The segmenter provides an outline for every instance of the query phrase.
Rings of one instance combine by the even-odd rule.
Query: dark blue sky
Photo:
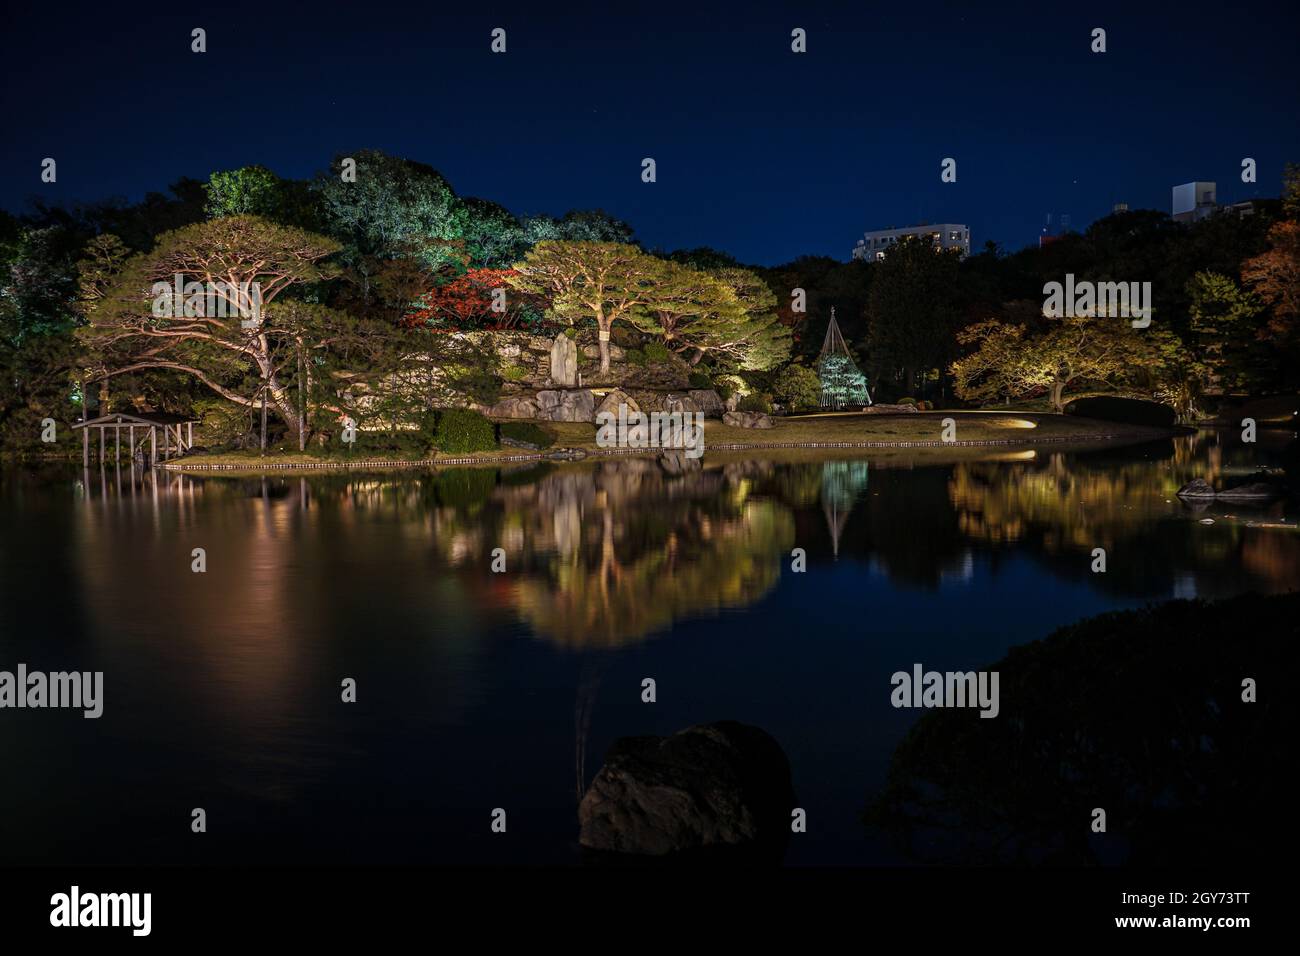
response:
[[[1168,211],[1171,186],[1194,179],[1217,180],[1221,201],[1278,194],[1282,163],[1300,160],[1300,18],[1294,3],[1208,4],[958,4],[858,2],[712,5],[704,3],[469,4],[173,3],[10,4],[4,28],[0,205],[17,212],[34,195],[49,201],[139,197],[176,179],[257,162],[287,177],[307,177],[337,154],[374,146],[440,168],[460,194],[491,198],[522,214],[599,206],[629,221],[648,247],[716,246],[754,264],[775,264],[805,253],[846,258],[861,231],[926,220],[967,222],[975,247],[992,238],[1012,249],[1033,243],[1047,213],[1070,213],[1075,229],[1108,212],[1115,201]],[[491,55],[489,33],[497,25],[508,30],[508,53]],[[1248,155],[1259,162],[1259,183],[1240,182],[1240,161]],[[648,155],[658,162],[658,183],[642,184],[639,163]],[[207,29],[208,53],[190,53],[190,29]],[[790,53],[790,30],[808,31],[808,54]],[[58,183],[40,183],[40,161],[58,160]],[[940,183],[940,160],[958,160],[958,182]],[[1106,28],[1108,53],[1090,53],[1090,31]]]

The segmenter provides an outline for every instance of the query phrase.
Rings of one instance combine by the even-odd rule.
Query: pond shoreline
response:
[[[283,462],[188,462],[184,459],[158,463],[160,469],[180,473],[243,472],[265,473],[315,471],[366,471],[455,466],[477,466],[549,461],[562,463],[614,457],[659,457],[664,449],[613,448],[609,449],[576,449],[581,454],[567,454],[559,450],[507,455],[473,455],[439,458],[409,459],[358,459],[351,461]],[[942,441],[937,440],[810,442],[786,442],[720,443],[707,445],[705,452],[736,452],[778,449],[926,449],[1028,447],[1048,445],[1122,445],[1177,436],[1180,430],[1132,426],[1117,426],[1114,430],[1099,434],[1083,434],[1021,438]]]

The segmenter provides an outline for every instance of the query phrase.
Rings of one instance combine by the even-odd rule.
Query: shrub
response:
[[[668,361],[670,353],[667,347],[661,343],[652,341],[646,344],[643,348],[643,352],[647,363],[662,363]]]
[[[709,374],[699,371],[692,371],[689,376],[689,384],[692,389],[709,389],[713,387]]]
[[[643,351],[636,349],[627,349],[625,352],[625,360],[629,365],[644,366],[647,364],[647,358]]]
[[[579,331],[574,327],[571,326],[564,329],[564,335],[571,339],[575,339]]]
[[[492,422],[480,413],[469,409],[447,409],[439,413],[434,438],[434,444],[438,450],[446,454],[460,454],[493,449],[497,446],[495,428]]]
[[[1157,427],[1171,427],[1175,422],[1175,412],[1173,408],[1155,402],[1111,396],[1096,397],[1076,399],[1065,406],[1066,414],[1118,423]]]
[[[724,401],[729,398],[745,385],[744,381],[737,376],[731,375],[721,375],[714,378],[712,386],[714,389]]]
[[[510,421],[501,423],[499,427],[500,438],[523,443],[539,448],[546,448],[554,444],[555,438],[553,434],[537,424],[529,421]]]
[[[529,370],[519,365],[508,365],[502,371],[502,378],[507,381],[514,382],[522,381],[527,378],[529,374]]]
[[[917,405],[918,403],[916,399],[912,397],[900,397],[895,404],[904,405]]]
[[[753,393],[743,397],[738,404],[738,409],[742,411],[753,412],[771,413],[772,409],[771,400],[770,396],[757,393]]]
[[[772,391],[774,398],[788,408],[807,408],[819,405],[821,398],[821,382],[815,372],[803,366],[791,364],[775,375],[772,385]]]
[[[432,444],[435,439],[439,414],[436,410],[427,410],[416,416],[416,423],[417,431],[427,444]]]
[[[201,436],[198,442],[209,447],[238,446],[244,444],[250,433],[250,420],[248,411],[232,403],[216,399],[200,399],[194,403],[194,415],[200,419],[199,431]]]

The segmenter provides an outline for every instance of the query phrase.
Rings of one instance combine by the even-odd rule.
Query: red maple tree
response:
[[[471,269],[443,285],[434,287],[421,297],[416,308],[405,315],[404,322],[408,327],[427,327],[435,331],[503,330],[515,328],[522,317],[537,305],[511,285],[511,278],[516,275],[514,269]],[[495,294],[495,290],[504,290],[504,311],[493,311],[494,301],[501,301],[502,297]]]

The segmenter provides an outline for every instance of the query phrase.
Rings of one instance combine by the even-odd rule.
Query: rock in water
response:
[[[1191,481],[1180,488],[1177,493],[1178,496],[1184,498],[1212,498],[1216,496],[1214,488],[1206,480],[1197,478]]]
[[[1217,496],[1220,500],[1244,502],[1268,501],[1281,496],[1283,492],[1277,486],[1264,482],[1257,482],[1222,490]]]
[[[567,387],[575,385],[577,380],[578,355],[576,342],[561,331],[556,337],[551,347],[550,356],[551,379],[558,385]]]
[[[685,851],[730,848],[783,850],[789,834],[794,799],[789,764],[777,741],[758,728],[727,720],[688,728],[669,737],[618,738],[579,807],[580,842],[584,847],[627,854],[662,856]]]

